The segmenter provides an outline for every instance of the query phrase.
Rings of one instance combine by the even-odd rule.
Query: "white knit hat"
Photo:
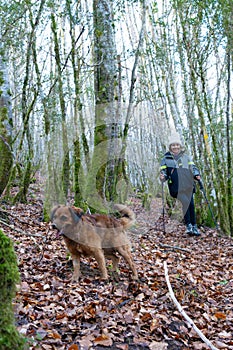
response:
[[[168,139],[168,145],[170,149],[170,145],[173,144],[180,144],[182,147],[182,144],[181,139],[179,134],[175,131],[174,133],[173,131]]]

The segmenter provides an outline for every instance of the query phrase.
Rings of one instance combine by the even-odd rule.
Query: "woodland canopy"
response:
[[[175,0],[111,0],[17,1],[0,1],[0,83],[1,87],[0,106],[0,193],[3,199],[15,202],[26,202],[29,185],[36,174],[40,178],[45,218],[54,203],[72,201],[78,206],[90,208],[94,211],[108,211],[112,202],[125,202],[132,192],[139,194],[148,207],[151,199],[161,194],[161,186],[158,177],[160,159],[167,147],[167,137],[171,128],[176,128],[200,170],[208,199],[223,232],[228,235],[233,234],[233,171],[232,162],[233,140],[232,106],[233,18],[232,0],[197,0],[193,1]],[[201,193],[197,190],[198,216],[199,224],[215,225]],[[19,188],[12,199],[11,190],[16,184]]]

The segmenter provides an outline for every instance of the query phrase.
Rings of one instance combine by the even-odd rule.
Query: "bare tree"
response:
[[[5,59],[0,53],[0,86],[1,90],[0,99],[0,156],[1,160],[0,165],[0,194],[1,196],[10,178],[11,168],[13,163],[12,140],[12,118],[11,99],[9,83],[8,79],[7,68],[5,63]]]

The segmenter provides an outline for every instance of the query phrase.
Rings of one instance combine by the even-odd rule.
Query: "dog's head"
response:
[[[53,227],[59,230],[61,234],[65,234],[71,230],[73,226],[77,224],[81,218],[84,213],[83,213],[82,209],[74,207],[70,207],[63,205],[58,205],[53,208],[51,212],[51,220]]]

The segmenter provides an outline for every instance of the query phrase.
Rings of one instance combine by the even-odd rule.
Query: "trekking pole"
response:
[[[198,180],[198,181],[200,188],[200,189],[204,196],[205,200],[207,204],[213,220],[215,224],[217,230],[219,230],[219,227],[215,219],[215,217],[213,213],[212,209],[208,200],[207,197],[204,187],[204,186],[201,180]]]
[[[162,209],[163,224],[163,233],[166,233],[165,226],[165,207],[164,192],[164,183],[162,180],[162,203],[163,211]]]

